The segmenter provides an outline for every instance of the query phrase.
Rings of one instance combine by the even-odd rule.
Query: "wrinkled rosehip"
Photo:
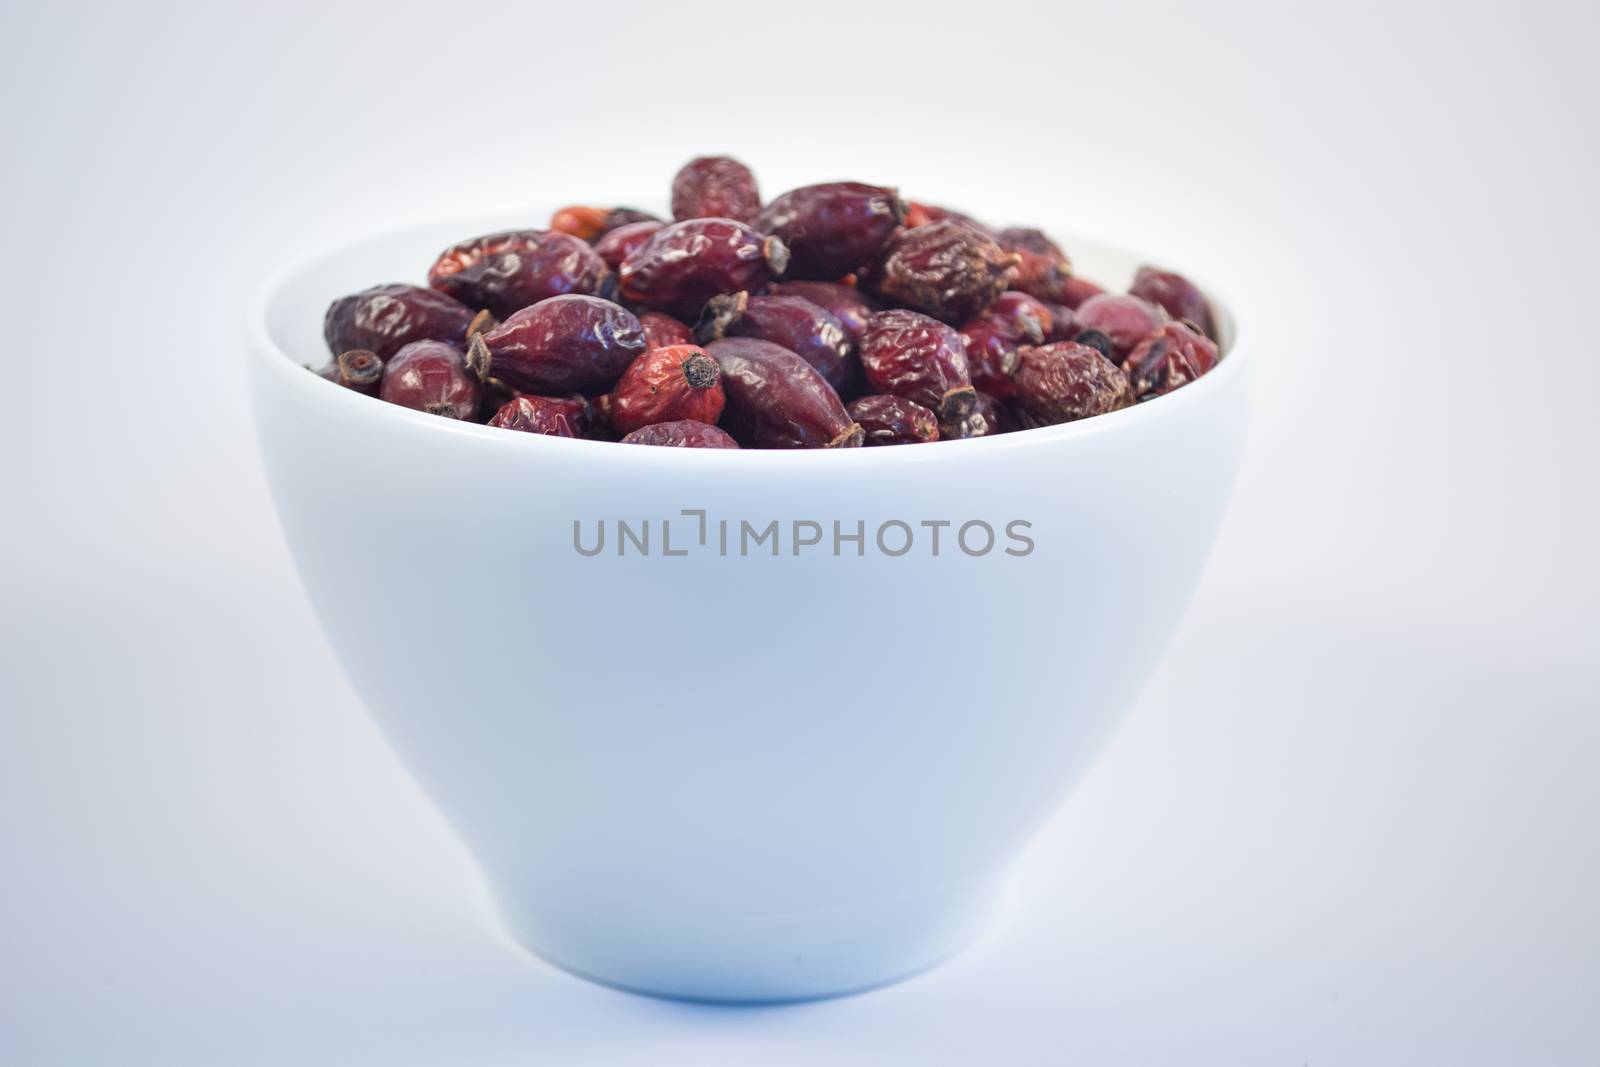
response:
[[[743,292],[712,298],[695,330],[703,344],[726,336],[758,338],[772,342],[798,354],[816,369],[836,391],[844,392],[853,382],[857,365],[853,344],[837,318],[821,307],[799,296],[752,296]]]
[[[865,333],[868,319],[879,309],[872,301],[853,286],[833,282],[800,280],[774,283],[769,289],[769,295],[797,296],[808,300],[832,314],[839,322],[853,343],[858,345]]]
[[[901,397],[886,395],[872,395],[859,398],[849,404],[846,411],[863,429],[865,446],[909,444],[931,442],[939,439],[939,423],[934,413],[926,407]]]
[[[1010,396],[1013,390],[1010,376],[1016,370],[1018,349],[1025,343],[1037,343],[1041,338],[1025,342],[1011,335],[1007,329],[992,320],[980,317],[964,325],[959,331],[968,363],[970,380],[977,389],[999,396]]]
[[[1075,275],[1064,282],[1061,288],[1062,292],[1058,302],[1067,308],[1075,310],[1090,298],[1103,292],[1103,287],[1080,276]]]
[[[495,328],[475,336],[468,347],[472,371],[481,378],[499,380],[520,391],[544,395],[576,393],[592,395],[607,391],[646,347],[642,325],[631,312],[617,304],[591,296],[571,295],[550,298],[513,314]]]
[[[913,309],[951,324],[969,320],[1005,290],[1017,263],[1016,254],[1004,252],[992,238],[968,225],[951,219],[897,232],[884,246],[880,260],[862,277],[866,287],[880,299]]]
[[[574,438],[581,437],[587,431],[590,419],[590,405],[583,397],[555,398],[523,394],[503,404],[487,424],[491,426],[544,435]]]
[[[953,220],[963,222],[985,232],[989,232],[988,227],[967,214],[944,207],[912,201],[908,201],[904,225],[908,228],[916,228],[936,221]]]
[[[1058,245],[1040,230],[1020,227],[1013,227],[999,231],[995,236],[997,243],[1006,251],[1016,254],[1019,258],[1017,271],[1010,284],[1013,289],[1053,303],[1062,303],[1066,285],[1072,277],[1072,268],[1068,258]]]
[[[621,443],[675,447],[738,449],[740,444],[719,427],[692,420],[679,420],[648,425],[621,438]]]
[[[1039,426],[1068,422],[1113,411],[1130,405],[1133,401],[1132,389],[1124,372],[1094,348],[1071,341],[1020,349],[1018,368],[1013,378],[1016,389],[1015,402],[1024,425]]]
[[[970,410],[976,398],[960,333],[928,316],[901,308],[873,314],[860,347],[860,359],[868,381],[877,392],[904,397],[934,411],[940,419],[955,419]]]
[[[676,319],[661,312],[645,311],[638,316],[643,329],[647,350],[673,345],[694,344],[696,339],[692,328]]]
[[[1146,265],[1139,268],[1128,293],[1160,307],[1173,319],[1190,321],[1207,336],[1215,339],[1216,331],[1209,303],[1200,289],[1182,275]]]
[[[357,349],[344,352],[317,373],[323,377],[344,387],[369,396],[377,395],[385,364],[371,350]]]
[[[961,418],[943,422],[940,426],[940,438],[944,440],[968,439],[1010,432],[1021,427],[1009,403],[980,391],[971,411]]]
[[[754,224],[761,211],[761,202],[755,177],[749,168],[738,160],[724,156],[694,158],[679,170],[672,183],[671,206],[674,219],[679,221],[696,218],[728,218],[747,224]]]
[[[614,430],[625,435],[652,423],[682,420],[716,423],[722,412],[725,400],[718,364],[703,349],[691,344],[651,349],[632,362],[610,393],[601,397],[597,406]]]
[[[571,235],[554,231],[515,231],[474,238],[458,243],[442,253],[429,271],[429,285],[472,307],[486,308],[502,319],[523,308],[553,296],[571,294],[586,295],[599,293],[610,277],[607,266],[587,243]]]
[[[1130,354],[1122,367],[1130,380],[1135,395],[1140,399],[1163,395],[1192,381],[1211,370],[1218,361],[1218,348],[1212,341],[1183,322],[1168,322],[1145,338]]]
[[[618,271],[623,261],[666,224],[653,221],[642,221],[618,227],[608,232],[594,243],[594,250],[611,271]]]
[[[863,439],[863,429],[850,418],[834,389],[810,364],[791,351],[765,340],[741,337],[720,339],[706,346],[706,351],[716,360],[721,371],[726,400],[722,423],[742,447],[767,448],[859,447]]]
[[[473,310],[450,296],[433,290],[405,284],[376,286],[332,302],[324,317],[324,338],[333,355],[352,350],[366,350],[375,353],[380,360],[386,361],[407,344],[421,340],[436,340],[456,344],[464,341],[468,326],[473,319]]]
[[[385,365],[379,392],[381,400],[429,413],[468,422],[476,417],[480,398],[480,384],[468,371],[465,357],[461,350],[446,342],[426,340],[411,343],[400,350]]]
[[[1009,291],[1000,295],[976,318],[963,325],[960,331],[965,346],[971,379],[977,390],[1008,398],[1013,393],[1010,378],[1016,367],[1016,350],[1023,345],[1043,343],[1053,324],[1053,316],[1048,306],[1025,293]]]
[[[772,278],[782,274],[790,257],[782,239],[761,235],[747,225],[728,219],[702,218],[673,223],[662,228],[623,261],[620,271],[622,293],[628,300],[669,313],[681,319],[696,319],[710,297],[728,293],[763,289]]]
[[[641,222],[663,222],[659,218],[647,212],[627,207],[607,208],[575,205],[557,210],[551,218],[550,230],[568,234],[582,240],[592,242],[623,226]]]
[[[767,205],[756,222],[757,230],[778,236],[788,245],[791,256],[789,274],[792,278],[833,281],[876,260],[884,244],[905,217],[905,206],[894,189],[853,182],[837,182],[807,186],[787,192]]]
[[[1102,293],[1088,299],[1075,310],[1076,339],[1083,340],[1084,334],[1092,330],[1108,339],[1112,349],[1110,358],[1117,363],[1122,362],[1140,341],[1165,321],[1165,314],[1159,307],[1133,296]]]

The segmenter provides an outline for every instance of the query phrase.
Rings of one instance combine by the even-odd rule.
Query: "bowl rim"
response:
[[[619,448],[617,442],[526,433],[440,417],[381,401],[345,388],[312,373],[272,337],[268,313],[284,289],[298,277],[367,245],[407,233],[458,226],[463,233],[489,232],[508,212],[416,220],[375,230],[299,258],[275,270],[257,287],[245,313],[244,331],[250,356],[266,371],[283,377],[288,388],[319,390],[324,402],[353,405],[351,415],[385,419],[434,435],[474,438],[488,445],[530,450],[530,456],[546,450],[581,449],[574,456],[596,461],[609,452],[647,463],[751,463],[740,454],[753,453],[765,457],[761,463],[885,463],[951,458],[955,448],[968,458],[990,451],[1038,446],[1132,429],[1155,419],[1177,417],[1184,406],[1209,403],[1247,373],[1253,360],[1253,349],[1242,341],[1232,299],[1212,283],[1209,276],[1185,269],[1182,273],[1205,293],[1225,342],[1218,365],[1202,377],[1166,395],[1113,412],[1070,422],[977,438],[935,441],[913,446],[864,447],[839,449],[718,449],[642,446]],[[1095,246],[1141,263],[1162,263],[1161,259],[1133,253],[1126,246],[1080,231],[1059,228],[1049,231],[1069,249],[1076,243]]]

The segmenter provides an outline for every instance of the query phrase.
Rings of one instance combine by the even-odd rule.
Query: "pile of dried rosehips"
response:
[[[912,443],[975,437],[1086,418],[1170,392],[1209,371],[1220,357],[1205,295],[1179,274],[1141,267],[1127,295],[1116,295],[1073,275],[1068,257],[1038,229],[988,227],[954,211],[902,200],[893,189],[845,181],[802,187],[762,205],[751,170],[727,156],[688,162],[672,182],[672,223],[629,208],[570,207],[557,212],[547,229],[504,232],[465,240],[445,250],[428,271],[428,287],[388,284],[333,301],[323,331],[336,360],[318,373],[349,388],[432,414],[534,433],[692,447],[818,448]]]

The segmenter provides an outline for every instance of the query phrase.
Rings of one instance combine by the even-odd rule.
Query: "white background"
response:
[[[1275,1064],[1578,1064],[1600,1060],[1600,919],[1596,515],[1596,96],[1593,5],[1378,4],[1061,7],[826,5],[319,4],[5,5],[0,34],[5,139],[0,557],[0,1062],[8,1064]],[[1251,441],[1232,511],[1186,626],[1126,728],[1025,860],[1007,916],[991,938],[941,970],[879,993],[808,1006],[737,1011],[659,1002],[592,987],[523,956],[494,923],[466,854],[380,742],[315,629],[266,497],[243,390],[239,321],[254,286],[283,261],[394,224],[471,211],[583,201],[664,201],[671,172],[690,154],[729,150],[754,163],[768,193],[831,176],[873,179],[1004,222],[1035,220],[1127,241],[1228,283],[1261,360]]]

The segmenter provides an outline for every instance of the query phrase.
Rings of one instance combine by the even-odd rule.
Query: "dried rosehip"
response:
[[[780,237],[790,247],[790,276],[801,279],[834,280],[874,261],[888,238],[905,218],[906,207],[894,189],[853,182],[836,182],[797,188],[773,200],[761,213],[755,225],[760,231]]]
[[[944,207],[912,201],[908,201],[904,225],[908,228],[916,228],[936,221],[951,220],[963,222],[985,232],[989,232],[988,227],[966,214]]]
[[[1073,276],[1062,283],[1059,303],[1068,308],[1074,310],[1078,308],[1088,299],[1103,292],[1104,288],[1080,276]]]
[[[740,444],[719,427],[692,420],[678,420],[670,422],[656,423],[646,426],[623,437],[621,443],[677,447],[738,449]]]
[[[643,329],[647,350],[674,345],[695,344],[695,333],[689,326],[670,316],[660,312],[646,311],[637,316]]]
[[[1045,301],[1062,304],[1066,283],[1072,278],[1072,268],[1068,258],[1058,245],[1040,230],[1020,227],[1013,227],[999,231],[994,238],[1004,250],[1019,255],[1018,269],[1010,287]]]
[[[334,355],[351,350],[369,350],[385,362],[407,344],[421,340],[435,340],[461,344],[474,312],[450,296],[433,290],[405,284],[391,284],[377,286],[333,301],[324,317],[324,338]]]
[[[623,261],[620,271],[622,291],[626,299],[688,319],[697,318],[708,299],[720,294],[761,289],[775,276],[783,274],[789,253],[781,239],[763,236],[748,226],[729,219],[704,218],[672,223],[661,229]]]
[[[946,440],[965,439],[988,436],[1020,429],[1020,424],[1007,402],[980,391],[972,410],[961,418],[940,424],[940,438]]]
[[[641,222],[663,222],[659,218],[647,212],[627,207],[604,208],[576,205],[560,209],[551,217],[550,230],[568,234],[582,240],[592,242],[623,226]]]
[[[1045,333],[1044,342],[1050,342],[1073,339],[1076,329],[1075,312],[1064,304],[1053,304],[1041,302],[1051,317]]]
[[[721,369],[727,402],[722,421],[734,438],[744,447],[789,448],[854,447],[862,445],[863,429],[850,418],[836,392],[811,365],[794,353],[768,341],[743,337],[722,339],[705,346]]]
[[[981,317],[964,325],[959,332],[962,339],[973,385],[980,390],[999,396],[1009,396],[1014,392],[1010,377],[1017,367],[1018,359],[1017,353],[1022,344],[1042,342],[1042,337],[1024,341],[1011,335],[1006,328],[992,320]]]
[[[597,406],[615,431],[626,434],[653,423],[688,419],[714,424],[721,415],[725,401],[718,364],[703,349],[691,344],[651,349],[633,361],[620,378],[612,392],[600,398]]]
[[[868,381],[878,392],[905,397],[933,410],[941,420],[958,418],[970,410],[976,398],[961,336],[948,326],[918,312],[896,309],[873,314],[860,347],[860,358]]]
[[[868,319],[879,307],[853,286],[833,282],[800,280],[775,283],[768,289],[771,295],[796,296],[806,299],[834,315],[854,344],[858,344],[865,333]]]
[[[384,401],[445,417],[467,421],[476,418],[480,397],[480,384],[468,371],[465,358],[459,348],[445,342],[426,340],[407,344],[385,364],[379,395]]]
[[[1025,426],[1040,426],[1073,421],[1127,407],[1134,399],[1130,383],[1122,370],[1092,347],[1069,341],[1022,349],[1019,354],[1019,367],[1013,378],[1016,388],[1015,402]]]
[[[617,304],[591,296],[571,295],[550,298],[516,312],[495,328],[472,337],[467,355],[473,372],[480,378],[500,380],[517,390],[544,395],[575,393],[594,395],[608,390],[646,347],[642,325],[631,312]]]
[[[1174,319],[1191,321],[1208,337],[1215,339],[1216,331],[1210,306],[1204,294],[1184,276],[1146,265],[1139,268],[1129,290],[1129,294],[1161,307]]]
[[[673,181],[671,199],[672,214],[676,220],[713,217],[733,219],[747,225],[754,224],[762,208],[755,176],[745,164],[725,155],[694,158],[679,170]]]
[[[590,419],[590,405],[583,397],[555,398],[523,394],[505,403],[487,423],[491,426],[545,435],[575,438],[583,436],[588,427]]]
[[[1165,314],[1159,307],[1132,296],[1102,293],[1089,298],[1075,310],[1076,339],[1082,341],[1086,333],[1092,331],[1100,334],[1109,340],[1112,350],[1110,357],[1114,362],[1121,363],[1141,340],[1165,321]]]
[[[848,413],[864,430],[864,445],[871,446],[922,443],[936,441],[939,437],[939,424],[936,415],[926,407],[901,397],[886,395],[872,395],[859,398],[847,406]]]
[[[1123,365],[1136,396],[1141,400],[1165,394],[1190,382],[1211,370],[1218,361],[1218,350],[1213,341],[1181,322],[1170,322],[1164,324],[1137,345]]]
[[[1013,391],[1010,377],[1017,365],[1016,351],[1023,344],[1042,344],[1053,324],[1053,316],[1049,307],[1025,293],[1009,291],[1000,295],[976,318],[963,325],[960,331],[965,347],[972,382],[977,389],[1001,397],[1009,397]]]
[[[571,235],[554,231],[515,231],[474,238],[458,243],[441,254],[428,273],[429,285],[471,306],[486,308],[500,319],[549,297],[568,294],[585,295],[599,293],[610,277],[604,262],[587,243]]]
[[[317,373],[323,377],[340,385],[368,396],[377,395],[385,364],[370,350],[357,349],[344,352]]]
[[[1019,259],[1014,253],[1005,253],[993,239],[969,225],[951,219],[897,232],[884,247],[880,259],[862,279],[869,290],[888,302],[900,304],[946,322],[957,323],[971,318],[1005,290]]]
[[[751,296],[743,292],[716,297],[709,302],[696,328],[696,334],[702,344],[727,336],[752,337],[770,341],[798,354],[816,369],[836,391],[844,392],[854,381],[857,364],[853,345],[836,316],[810,301],[798,296]]]
[[[620,270],[621,262],[645,243],[666,224],[654,221],[642,221],[618,227],[608,232],[594,243],[595,252],[612,272]]]

